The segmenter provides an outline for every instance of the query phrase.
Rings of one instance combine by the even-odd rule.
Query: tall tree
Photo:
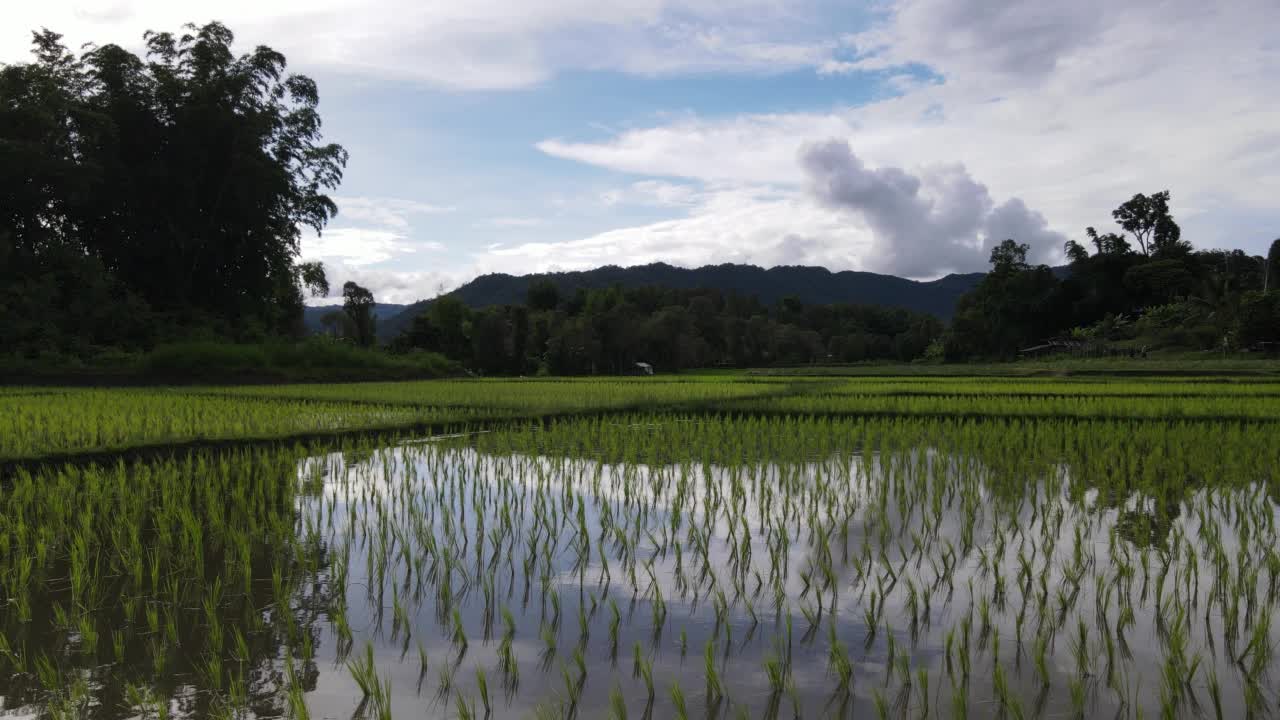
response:
[[[1181,240],[1180,228],[1173,219],[1169,209],[1170,192],[1166,190],[1148,196],[1140,193],[1118,207],[1113,213],[1114,218],[1126,232],[1130,233],[1138,242],[1143,254],[1168,256],[1175,254],[1184,254],[1190,250],[1190,245]]]
[[[371,347],[376,341],[376,316],[374,315],[375,301],[374,297],[370,291],[354,282],[348,280],[343,287],[343,309],[351,324],[351,330],[353,337],[358,344],[364,347]]]
[[[1064,253],[1072,264],[1082,263],[1088,260],[1089,256],[1088,250],[1082,245],[1074,240],[1068,240],[1064,245]]]
[[[990,259],[993,273],[1003,275],[1010,274],[1028,269],[1027,256],[1029,245],[1018,243],[1012,239],[1007,239],[991,250]]]
[[[1280,238],[1276,238],[1271,244],[1265,261],[1264,282],[1264,293],[1270,290],[1272,282],[1280,283]]]

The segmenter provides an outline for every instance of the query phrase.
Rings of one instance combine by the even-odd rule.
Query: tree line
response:
[[[1027,263],[1028,246],[1007,238],[991,252],[991,270],[974,290],[961,298],[944,339],[944,356],[950,360],[1014,358],[1029,348],[1046,344],[1086,354],[1112,352],[1142,353],[1151,350],[1275,350],[1280,334],[1280,238],[1272,243],[1267,257],[1250,255],[1242,250],[1195,250],[1184,238],[1170,210],[1170,192],[1164,191],[1149,195],[1137,194],[1111,213],[1124,233],[1101,233],[1086,227],[1087,246],[1072,240],[1063,247],[1070,264],[1060,271]]]
[[[929,315],[879,306],[804,304],[792,296],[767,307],[753,297],[713,290],[633,289],[580,290],[565,299],[550,281],[531,286],[526,303],[474,310],[448,295],[436,299],[391,346],[397,349],[435,350],[481,373],[620,373],[642,361],[669,370],[694,367],[930,360],[942,361],[1009,360],[1041,350],[1086,355],[1142,355],[1155,350],[1280,350],[1280,238],[1273,243],[1267,257],[1252,256],[1240,250],[1196,250],[1183,237],[1170,209],[1171,193],[1137,194],[1111,213],[1123,233],[1084,230],[1089,246],[1069,240],[1063,249],[1070,265],[1057,268],[1027,263],[1028,246],[1008,238],[992,249],[990,271],[973,290],[961,297],[949,326]]]
[[[482,374],[582,374],[635,372],[639,361],[667,371],[703,367],[865,361],[907,361],[920,356],[942,335],[944,324],[931,315],[883,306],[806,304],[791,296],[767,307],[754,297],[711,289],[632,288],[580,289],[564,298],[555,284],[545,280],[530,286],[525,304],[472,309],[448,294],[435,299],[391,345],[394,350],[424,349],[438,352]]]

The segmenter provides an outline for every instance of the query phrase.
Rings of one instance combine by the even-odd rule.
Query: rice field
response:
[[[173,391],[112,389],[0,395],[0,460],[29,459],[48,455],[90,453],[196,441],[258,439],[343,431],[411,426],[430,423],[460,422],[477,413],[465,408],[404,407],[371,403],[311,402],[292,400],[269,402],[231,396],[209,396]]]
[[[793,385],[804,385],[807,381],[791,379],[728,379],[714,377],[700,378],[695,376],[687,379],[645,378],[601,380],[595,379],[519,379],[330,384],[308,384],[250,387],[210,388],[204,390],[214,394],[269,398],[371,402],[399,405],[422,405],[440,407],[475,407],[498,408],[537,415],[581,410],[666,408],[673,406],[692,406],[711,402],[784,393]]]
[[[1272,384],[1244,379],[837,378],[759,382],[735,376],[688,380],[493,381],[391,384],[139,390],[58,390],[0,393],[0,446],[13,458],[37,448],[120,448],[213,435],[238,442],[166,453],[0,465],[0,710],[17,717],[156,718],[841,718],[1272,717],[1280,713],[1273,661],[1280,635],[1280,435]],[[413,434],[432,413],[457,432]],[[176,408],[171,426],[157,419],[166,403]],[[357,428],[400,428],[392,434],[348,433]]]

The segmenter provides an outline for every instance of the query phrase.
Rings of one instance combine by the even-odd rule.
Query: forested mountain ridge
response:
[[[950,317],[960,296],[974,288],[985,273],[954,274],[932,281],[915,281],[894,276],[852,271],[833,272],[823,267],[781,266],[766,269],[758,266],[734,264],[711,265],[690,269],[661,262],[631,267],[606,266],[586,271],[539,273],[519,276],[497,273],[479,276],[448,294],[471,308],[523,304],[532,285],[546,280],[555,285],[561,296],[567,297],[580,289],[659,287],[682,290],[705,289],[732,292],[771,305],[786,297],[794,297],[806,304],[858,304],[902,308],[946,319]],[[381,322],[378,335],[385,340],[397,337],[432,301],[425,300],[407,306],[402,312]]]

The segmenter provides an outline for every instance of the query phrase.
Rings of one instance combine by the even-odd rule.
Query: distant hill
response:
[[[309,306],[304,308],[304,323],[308,331],[318,332],[323,329],[320,321],[323,316],[329,312],[342,310],[342,305]],[[400,314],[409,306],[402,304],[376,303],[374,311],[380,325]]]
[[[596,289],[618,285],[625,287],[659,286],[682,289],[713,288],[756,297],[767,305],[787,296],[795,296],[807,303],[869,304],[899,307],[932,314],[943,319],[949,318],[959,297],[974,287],[983,278],[983,273],[954,274],[932,281],[920,282],[889,275],[852,271],[832,272],[822,267],[780,266],[768,269],[750,265],[724,264],[690,269],[656,263],[632,267],[604,266],[594,270],[523,275],[489,274],[478,277],[449,293],[471,307],[524,303],[529,285],[544,278],[557,284],[563,298],[579,288]],[[385,320],[379,320],[378,335],[385,340],[393,338],[406,328],[431,302],[424,300],[405,307],[403,311]]]

